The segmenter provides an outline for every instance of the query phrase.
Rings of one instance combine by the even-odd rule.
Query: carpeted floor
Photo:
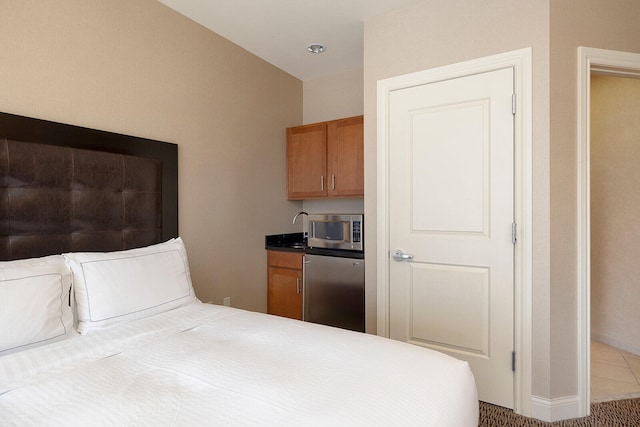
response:
[[[636,427],[640,426],[640,399],[630,399],[624,400],[596,403],[591,404],[591,414],[589,417],[560,421],[549,423],[516,415],[513,411],[508,409],[482,402],[480,402],[480,408],[479,427],[515,426],[520,427],[607,427]]]

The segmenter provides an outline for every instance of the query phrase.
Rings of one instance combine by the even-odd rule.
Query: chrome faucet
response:
[[[295,225],[297,219],[299,215],[303,214],[308,216],[308,213],[304,211],[301,211],[297,213],[294,217],[292,223],[293,224]]]

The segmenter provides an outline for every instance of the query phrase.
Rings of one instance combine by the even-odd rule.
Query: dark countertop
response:
[[[306,236],[302,233],[294,233],[270,235],[265,236],[265,250],[274,250],[295,252],[299,252],[311,255],[318,255],[339,257],[359,259],[364,259],[364,252],[338,249],[316,248],[308,247]]]
[[[300,252],[304,252],[307,248],[307,240],[303,232],[298,233],[293,233],[270,235],[265,235],[265,249],[270,250],[282,250]]]

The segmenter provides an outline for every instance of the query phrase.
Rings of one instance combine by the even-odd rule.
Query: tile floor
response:
[[[598,402],[640,397],[640,356],[618,349],[597,341],[591,341],[591,402]]]

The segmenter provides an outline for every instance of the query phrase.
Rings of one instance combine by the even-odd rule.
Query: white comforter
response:
[[[43,347],[0,357],[0,426],[112,426],[125,425],[174,426],[229,425],[284,426],[478,426],[478,403],[474,379],[467,364],[436,352],[374,336],[220,306],[199,303],[148,318]]]

